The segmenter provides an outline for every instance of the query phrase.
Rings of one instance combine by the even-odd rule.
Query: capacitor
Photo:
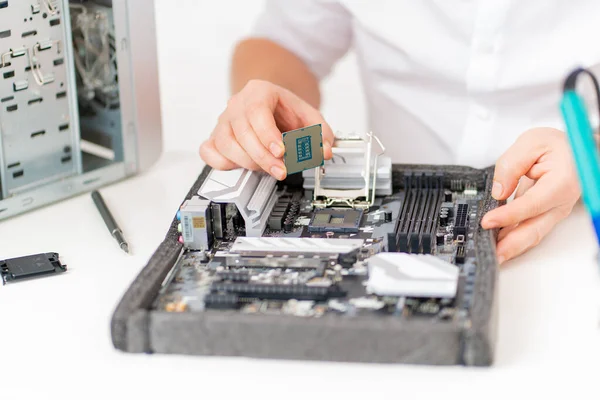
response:
[[[440,213],[440,225],[442,226],[446,226],[448,223],[448,214],[446,213]]]
[[[449,190],[445,190],[444,193],[444,201],[447,202],[451,202],[452,200],[452,192]]]
[[[436,236],[436,244],[439,245],[444,245],[445,241],[445,234],[443,233],[437,233]]]
[[[392,220],[392,212],[390,211],[386,211],[384,215],[384,218],[385,222],[391,222]]]

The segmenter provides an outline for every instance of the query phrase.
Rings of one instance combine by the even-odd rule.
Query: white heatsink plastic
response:
[[[246,235],[252,237],[260,237],[264,230],[277,198],[276,191],[276,179],[265,173],[240,169],[221,171],[212,169],[205,181],[197,194],[216,203],[234,203],[237,207],[245,222],[246,228]]]
[[[411,254],[403,253],[380,253],[368,259],[369,276],[366,287],[367,292],[382,296],[432,297],[439,298],[450,298],[456,296],[459,276],[459,267],[432,255]]]

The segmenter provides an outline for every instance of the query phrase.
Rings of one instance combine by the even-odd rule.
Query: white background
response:
[[[160,60],[166,151],[158,163],[146,174],[104,189],[103,193],[132,246],[133,255],[127,256],[117,248],[87,194],[0,223],[0,259],[48,251],[59,252],[70,270],[63,275],[0,287],[0,399],[216,399],[253,398],[300,399],[394,398],[471,399],[544,398],[552,394],[575,399],[598,399],[597,379],[600,363],[600,272],[594,261],[597,249],[587,216],[580,206],[571,217],[559,225],[539,247],[502,268],[499,285],[500,321],[496,363],[493,368],[478,369],[298,362],[207,357],[123,354],[112,347],[109,330],[110,318],[119,299],[161,241],[180,202],[202,166],[195,151],[227,100],[228,60],[234,41],[246,33],[262,1],[159,0],[157,4]],[[349,58],[325,86],[325,113],[336,129],[363,130],[365,117],[355,68]]]

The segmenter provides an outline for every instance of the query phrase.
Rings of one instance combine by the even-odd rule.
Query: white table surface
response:
[[[561,394],[576,398],[598,398],[597,377],[600,371],[600,272],[594,261],[596,249],[591,228],[581,205],[537,248],[502,268],[499,287],[500,323],[496,365],[492,368],[430,367],[255,360],[230,358],[124,354],[114,349],[110,340],[109,325],[112,312],[125,291],[162,239],[177,208],[203,165],[194,151],[187,153],[166,153],[151,171],[139,177],[105,188],[102,192],[131,245],[133,254],[127,255],[121,251],[107,231],[89,196],[84,195],[0,223],[0,259],[41,252],[58,252],[69,270],[65,274],[0,287],[0,399],[90,399],[111,397],[115,399],[194,398],[278,398],[337,398],[403,398],[479,398],[488,392],[492,398],[520,398],[525,393],[533,395]]]

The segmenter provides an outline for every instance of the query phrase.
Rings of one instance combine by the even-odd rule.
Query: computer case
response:
[[[154,0],[0,0],[0,220],[124,179],[148,169],[159,157],[162,147],[162,135]]]

